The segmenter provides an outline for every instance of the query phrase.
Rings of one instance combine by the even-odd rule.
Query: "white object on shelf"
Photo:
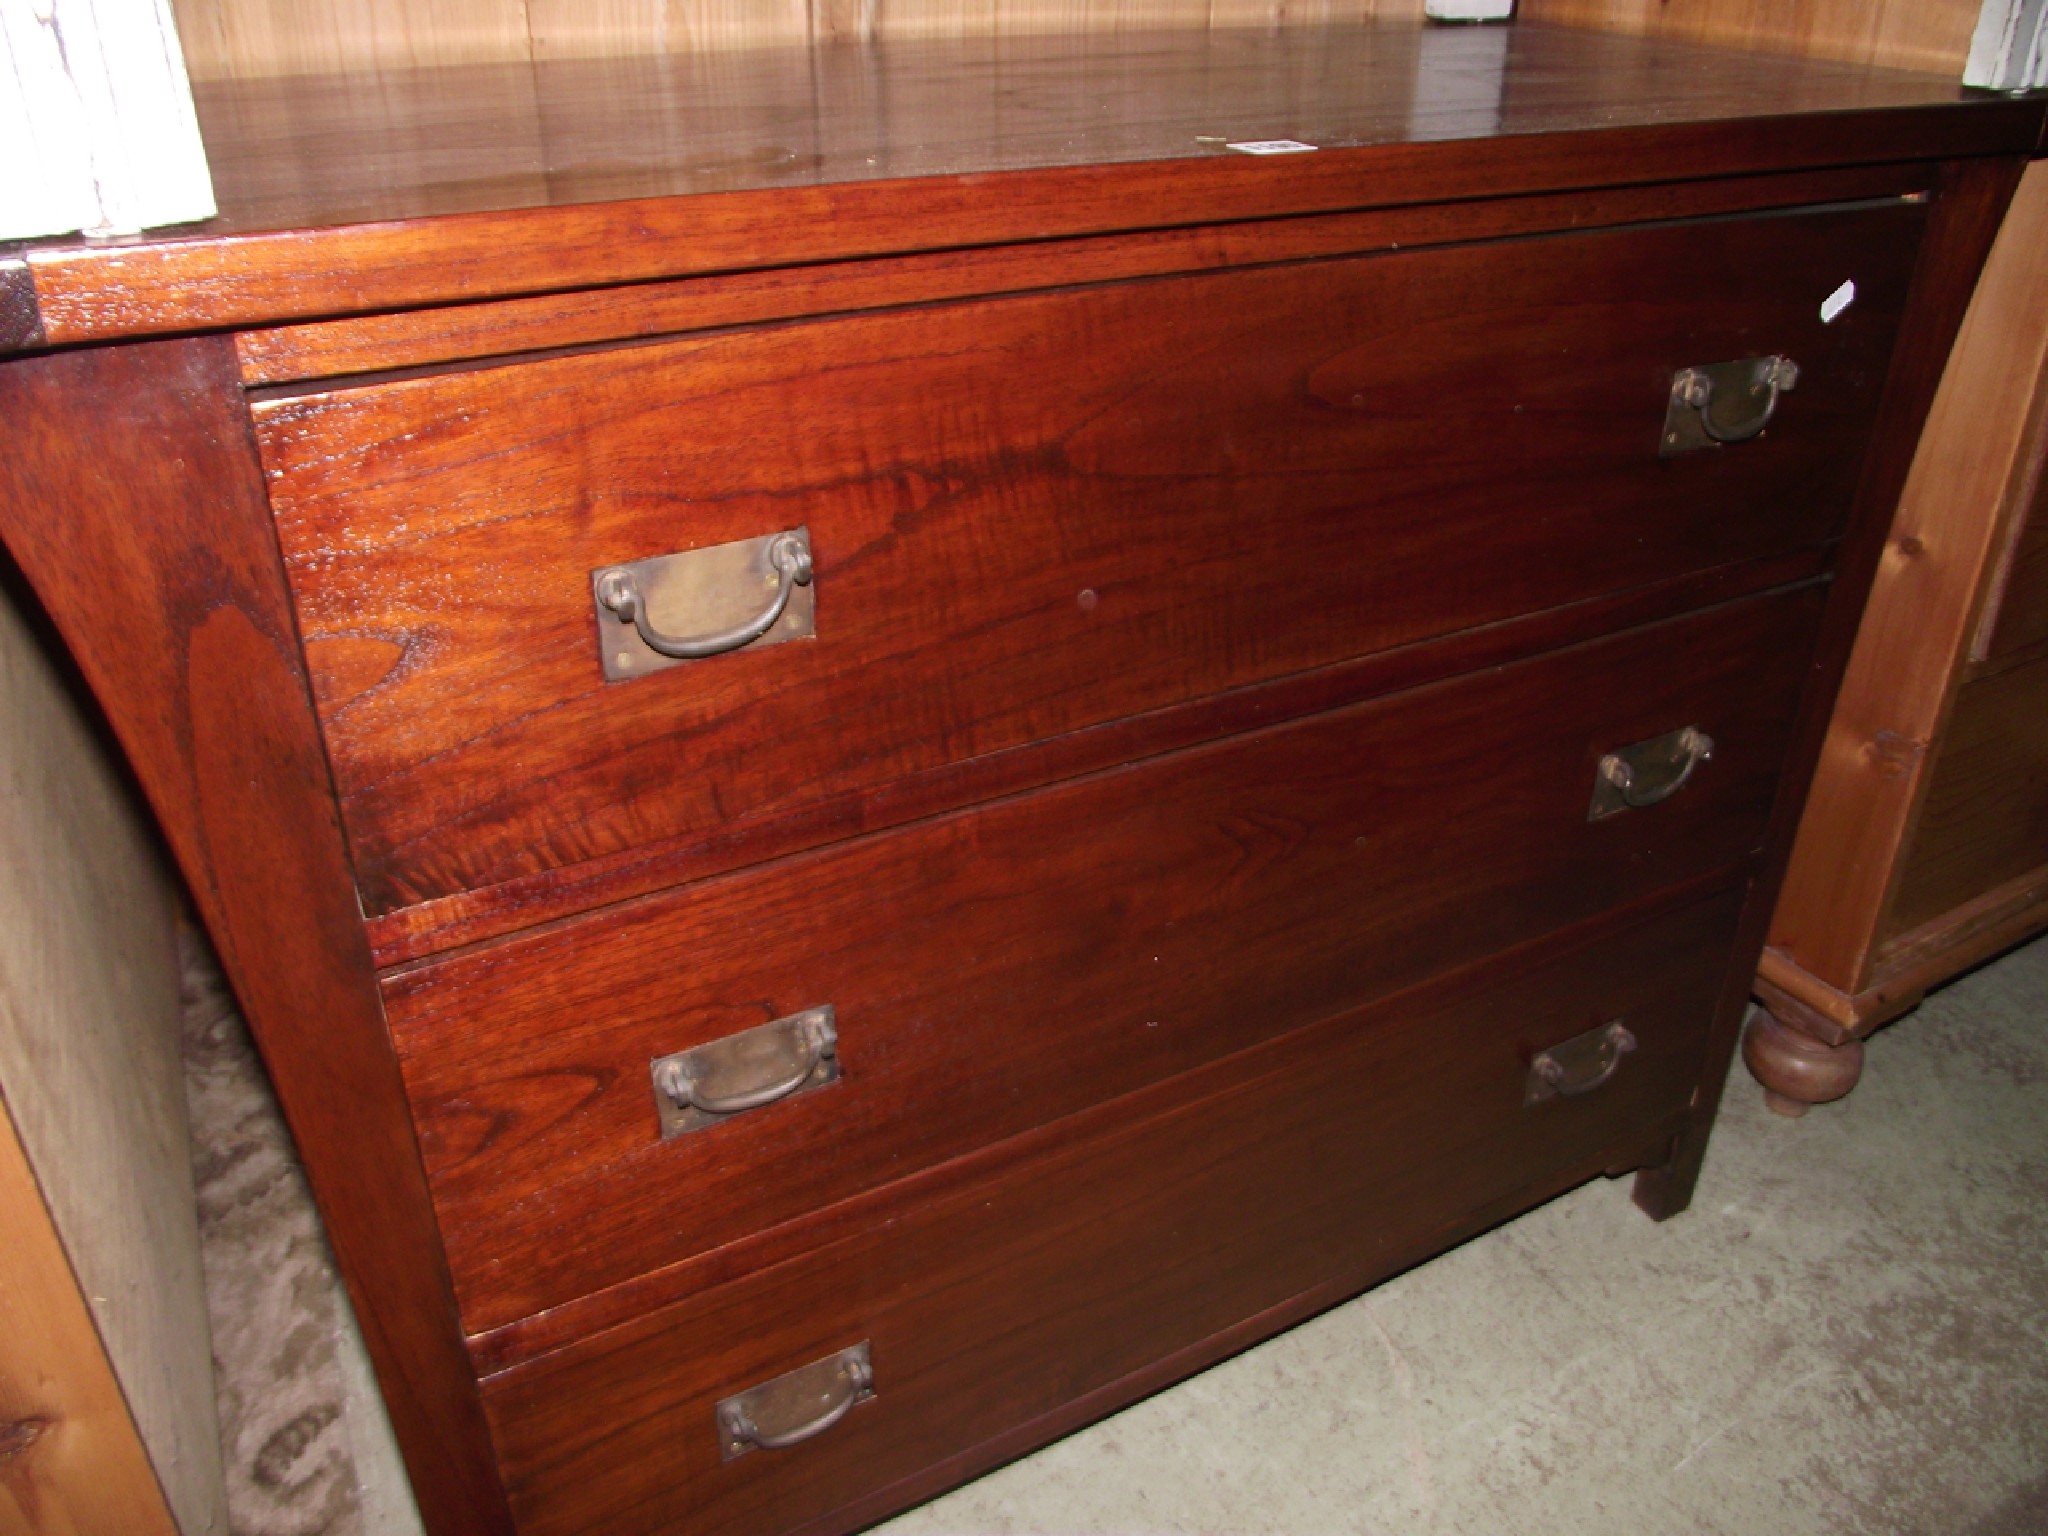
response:
[[[1512,13],[1514,0],[1425,0],[1424,11],[1428,18],[1440,20],[1470,21],[1507,20]]]
[[[1965,85],[2012,91],[2048,87],[2048,0],[1983,0],[1963,78]]]
[[[0,0],[0,235],[0,240],[69,233],[112,235],[211,217],[217,209],[169,0]]]

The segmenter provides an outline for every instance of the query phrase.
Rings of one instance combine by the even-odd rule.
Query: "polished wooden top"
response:
[[[1971,96],[1944,78],[1535,25],[1446,27],[1385,23],[1335,27],[913,41],[207,83],[196,94],[222,212],[216,220],[123,243],[46,242],[0,278],[0,329],[15,310],[13,345],[223,326],[913,249],[1641,180],[1647,165],[1669,178],[2029,149],[2039,140],[2043,103]],[[1285,138],[1316,146],[1316,153],[1252,157],[1226,145]]]
[[[331,76],[202,83],[197,99],[223,208],[213,233],[705,193],[1225,155],[1227,142],[1288,139],[1335,148],[1803,113],[1954,103],[1955,83],[1918,75],[1651,42],[1570,28],[1389,26],[910,41]]]

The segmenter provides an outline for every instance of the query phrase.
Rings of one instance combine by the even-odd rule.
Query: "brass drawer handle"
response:
[[[854,1346],[720,1401],[714,1411],[726,1462],[755,1450],[781,1450],[807,1441],[836,1425],[858,1404],[874,1395],[869,1340]]]
[[[1689,726],[1606,754],[1600,759],[1588,820],[1601,820],[1626,810],[1646,808],[1668,800],[1688,784],[1700,765],[1711,758],[1716,747],[1711,737],[1696,727]]]
[[[1773,355],[1679,369],[1673,374],[1662,449],[1665,456],[1715,444],[1733,444],[1759,436],[1773,417],[1781,395],[1794,389],[1799,379],[1799,367],[1789,356]]]
[[[759,639],[781,619],[796,587],[810,584],[813,572],[811,553],[805,531],[797,528],[772,537],[766,553],[767,564],[778,576],[777,592],[766,607],[752,618],[722,630],[686,638],[668,635],[657,629],[649,619],[636,574],[626,567],[614,567],[599,574],[594,585],[598,602],[624,622],[632,622],[643,644],[660,655],[673,660],[703,659],[737,649]]]
[[[1536,1056],[1531,1065],[1525,1093],[1525,1108],[1559,1097],[1574,1097],[1593,1092],[1608,1082],[1619,1069],[1623,1056],[1636,1049],[1637,1040],[1622,1021],[1616,1020],[1553,1046]]]
[[[829,1005],[788,1016],[652,1062],[652,1075],[665,1136],[677,1135],[732,1115],[759,1108],[836,1079],[836,1011]]]

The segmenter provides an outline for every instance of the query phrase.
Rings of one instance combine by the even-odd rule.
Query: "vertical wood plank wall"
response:
[[[666,50],[700,50],[836,39],[1049,33],[1155,27],[1325,25],[1376,17],[1417,18],[1423,0],[173,0],[188,65],[194,79],[282,75],[358,68],[514,61]],[[1518,0],[1523,17],[1633,33],[1649,33],[1959,75],[1968,49],[1979,0]]]
[[[1978,13],[1979,0],[1519,0],[1518,13],[1526,17],[1631,34],[1651,34],[1693,41],[1807,55],[1889,67],[1917,69],[1961,76]]]
[[[363,67],[499,62],[670,50],[709,50],[834,39],[1053,33],[1166,27],[1315,25],[1383,16],[1419,17],[1423,0],[173,0],[189,71],[195,79],[281,75]]]

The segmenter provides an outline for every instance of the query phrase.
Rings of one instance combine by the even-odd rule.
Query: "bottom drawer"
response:
[[[986,1177],[922,1203],[914,1180],[869,1230],[677,1303],[486,1380],[484,1395],[522,1536],[755,1532],[858,1525],[1040,1442],[1597,1172],[1657,1158],[1688,1104],[1744,893],[1738,889],[1625,924],[1612,918],[1385,1002],[1312,1026],[990,1150]],[[718,1401],[866,1340],[874,1394],[813,1439],[725,1460]],[[1605,1080],[1583,1093],[1524,1103],[1537,1055],[1618,1019],[1636,1042]],[[1594,1058],[1567,1074],[1574,1089],[1600,1073]]]

